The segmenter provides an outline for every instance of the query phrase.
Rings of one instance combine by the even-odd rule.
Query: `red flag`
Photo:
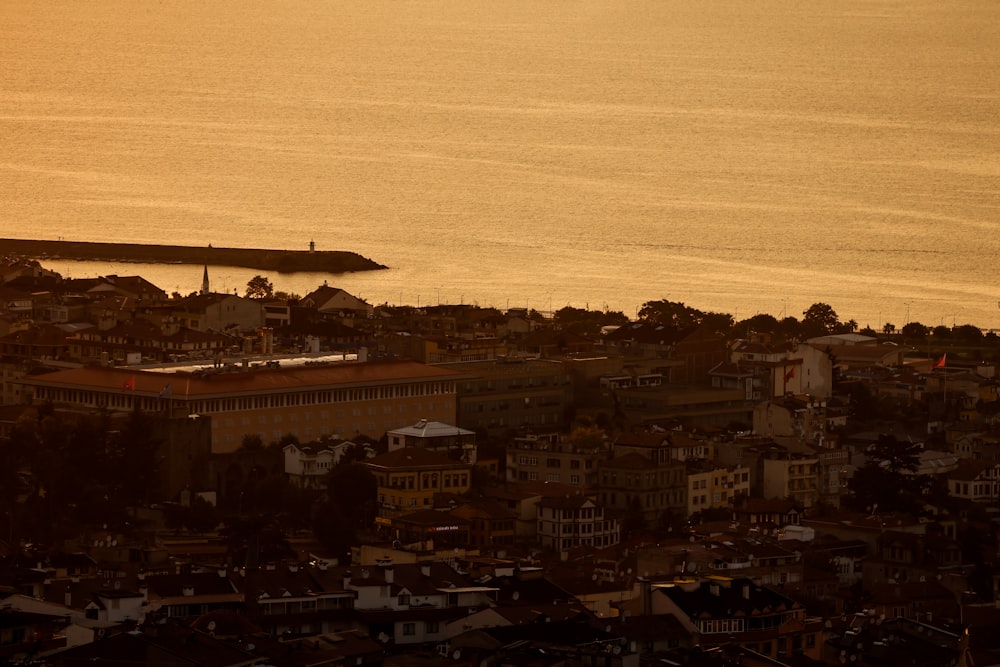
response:
[[[135,376],[131,376],[123,385],[123,390],[131,391],[135,391]]]
[[[939,360],[932,365],[932,368],[936,368],[945,367],[946,361],[946,353],[942,355],[942,356]]]
[[[796,367],[792,366],[784,375],[784,382],[788,383],[787,382],[791,379],[795,377]]]

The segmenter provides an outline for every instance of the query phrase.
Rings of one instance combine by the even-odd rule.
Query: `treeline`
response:
[[[991,344],[999,342],[995,333],[984,333],[981,328],[971,324],[948,327],[942,325],[933,327],[912,321],[898,328],[892,323],[885,323],[880,331],[867,327],[861,328],[854,319],[843,321],[829,304],[821,302],[814,303],[802,313],[802,317],[787,316],[780,319],[770,314],[760,314],[738,321],[731,314],[698,310],[679,302],[657,300],[644,303],[637,313],[636,322],[677,329],[685,329],[700,326],[725,337],[744,338],[754,333],[768,333],[778,340],[801,340],[831,334],[857,333],[870,336],[907,342],[926,341],[929,337],[942,344],[949,343],[966,345]],[[567,306],[553,312],[553,322],[561,328],[581,334],[593,334],[608,326],[623,326],[633,322],[621,311],[595,311]],[[534,316],[541,318],[540,313],[534,312]]]

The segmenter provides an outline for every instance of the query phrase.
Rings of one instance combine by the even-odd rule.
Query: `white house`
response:
[[[320,444],[304,445],[289,444],[283,448],[285,473],[293,484],[302,488],[323,488],[325,475],[343,458],[348,451],[357,445],[348,439],[325,445]]]

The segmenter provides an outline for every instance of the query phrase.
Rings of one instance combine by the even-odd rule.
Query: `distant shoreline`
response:
[[[303,251],[245,248],[200,247],[168,245],[13,239],[0,239],[0,253],[17,255],[41,261],[49,259],[124,262],[158,264],[179,264],[231,266],[284,273],[309,272],[342,273],[380,270],[388,267],[355,253],[346,251]]]

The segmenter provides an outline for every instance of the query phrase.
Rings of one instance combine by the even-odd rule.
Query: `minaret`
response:
[[[207,263],[204,267],[203,277],[201,289],[200,294],[204,295],[210,293],[209,277],[208,274]]]

